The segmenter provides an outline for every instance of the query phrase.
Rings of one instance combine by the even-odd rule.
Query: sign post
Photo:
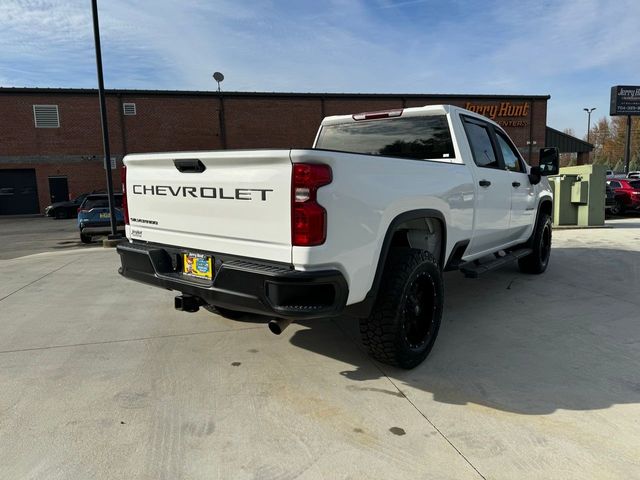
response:
[[[625,174],[628,174],[630,170],[630,156],[631,124],[631,116],[628,114],[627,119],[626,139],[625,148]]]
[[[631,124],[631,116],[636,116],[640,115],[640,86],[613,86],[611,89],[610,112],[610,116],[619,116],[623,115],[627,116],[627,125],[625,151],[625,173],[629,174],[630,158]]]

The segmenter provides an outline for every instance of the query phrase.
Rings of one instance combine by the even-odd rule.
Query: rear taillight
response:
[[[126,165],[123,164],[121,171],[122,195],[122,208],[125,225],[129,225],[129,215],[127,201],[126,178]]]
[[[292,245],[297,246],[315,246],[324,243],[326,236],[326,211],[317,201],[317,189],[332,182],[332,171],[330,166],[321,164],[294,164],[292,175]]]

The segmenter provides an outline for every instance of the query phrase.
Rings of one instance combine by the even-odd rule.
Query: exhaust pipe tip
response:
[[[292,322],[292,319],[273,319],[269,321],[268,326],[271,332],[276,335],[280,335]]]

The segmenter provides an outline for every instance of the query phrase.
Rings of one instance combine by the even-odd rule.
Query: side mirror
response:
[[[540,149],[539,155],[539,172],[541,176],[557,175],[559,172],[559,153],[557,147],[545,147]]]

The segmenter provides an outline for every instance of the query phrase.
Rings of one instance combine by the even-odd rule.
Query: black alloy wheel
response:
[[[360,331],[363,344],[371,356],[377,360],[391,365],[407,369],[415,368],[428,356],[436,340],[442,317],[444,298],[444,288],[441,270],[435,257],[426,250],[407,248],[399,248],[391,252],[387,260],[376,302],[369,316],[360,320]]]
[[[436,289],[432,278],[427,273],[422,273],[408,286],[404,304],[402,324],[403,334],[406,341],[410,348],[419,349],[429,342],[433,334],[435,325],[434,318],[436,311]]]
[[[530,254],[518,260],[518,265],[521,272],[532,274],[540,274],[544,272],[548,266],[551,254],[552,236],[552,226],[551,217],[546,213],[540,213],[534,232],[531,238],[526,244],[532,251]]]
[[[541,236],[540,251],[540,260],[546,269],[548,264],[550,256],[551,250],[551,227],[547,222],[544,226],[543,231]]]

